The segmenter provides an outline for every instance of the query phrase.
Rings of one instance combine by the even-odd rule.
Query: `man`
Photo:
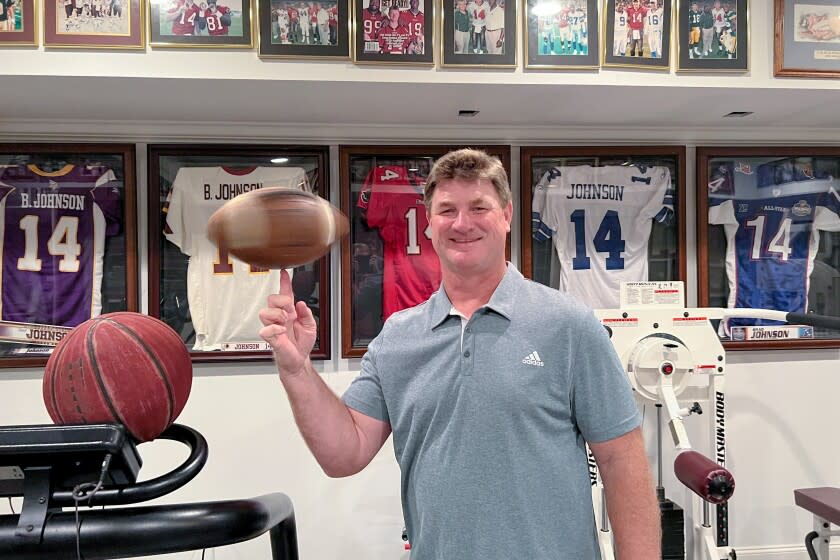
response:
[[[690,8],[688,15],[689,35],[689,54],[690,58],[698,58],[702,56],[700,51],[701,31],[701,19],[702,15],[699,9],[697,2],[692,2]]]
[[[379,52],[383,54],[405,54],[411,42],[411,33],[409,29],[400,23],[400,10],[396,5],[392,5],[389,9],[388,14],[388,24],[381,27],[378,33]]]
[[[216,0],[208,0],[208,7],[204,14],[206,21],[207,30],[210,36],[215,36],[228,35],[231,22],[231,9],[225,6],[218,6]]]
[[[456,4],[456,8],[454,16],[454,42],[456,54],[467,54],[469,46],[470,28],[470,18],[466,8],[466,0],[457,0]]]
[[[719,40],[726,23],[726,13],[721,4],[720,0],[715,0],[712,10],[712,15],[714,19],[714,38],[713,42],[715,54],[717,55],[723,50],[723,46],[721,45]]]
[[[642,7],[639,0],[633,0],[631,6],[627,8],[628,19],[628,23],[630,30],[630,57],[634,56],[643,57],[643,38],[644,20],[647,14],[647,7]]]
[[[495,55],[500,55],[504,54],[504,42],[505,34],[504,30],[505,18],[504,9],[498,5],[497,0],[489,0],[490,8],[486,20],[486,30],[485,35],[487,46],[488,54]]]
[[[178,0],[174,7],[169,10],[168,19],[172,22],[171,35],[190,36],[195,35],[195,29],[200,10],[199,6],[195,4],[194,0]]]
[[[663,17],[663,7],[659,5],[658,0],[651,0],[646,18],[645,29],[645,35],[647,39],[651,57],[654,58],[661,58],[662,54],[662,37]]]
[[[269,343],[301,433],[325,473],[333,477],[354,475],[368,464],[393,430],[395,453],[401,469],[403,511],[414,560],[459,559],[561,558],[592,560],[598,557],[585,443],[589,444],[603,479],[619,559],[646,560],[659,557],[659,511],[639,429],[640,417],[627,379],[604,330],[591,311],[566,294],[527,280],[505,260],[505,245],[513,214],[510,187],[500,160],[477,150],[458,150],[438,159],[428,178],[424,198],[433,245],[440,259],[443,278],[441,288],[422,304],[391,315],[361,361],[361,373],[340,401],[314,370],[308,357],[318,332],[311,312],[303,302],[294,303],[288,274],[282,273],[280,294],[268,297],[268,307],[260,312],[262,338]]]
[[[712,7],[708,4],[704,4],[703,12],[700,21],[703,47],[702,54],[703,57],[707,57],[712,53],[714,36],[714,17],[712,13]]]
[[[378,52],[378,34],[383,24],[384,16],[380,10],[380,0],[369,0],[368,5],[363,11],[363,27],[365,46],[365,52]]]
[[[616,7],[615,15],[613,56],[625,56],[629,38],[629,30],[628,17],[625,11],[625,4],[620,0]]]
[[[319,43],[322,45],[330,45],[330,15],[327,9],[317,1],[313,5],[313,9],[315,13],[316,21]]]
[[[408,28],[412,38],[418,36],[423,37],[424,35],[425,17],[423,12],[419,10],[419,0],[409,0],[409,9],[401,13],[400,18],[400,24]],[[423,54],[421,52],[417,54]]]
[[[473,0],[468,6],[468,11],[471,17],[472,33],[471,41],[474,54],[486,53],[485,27],[487,10],[487,4],[482,0]]]

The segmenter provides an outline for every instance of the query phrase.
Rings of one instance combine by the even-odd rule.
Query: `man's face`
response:
[[[393,27],[396,27],[398,25],[400,14],[398,7],[391,7],[389,11],[389,19]]]
[[[693,2],[691,5],[691,10],[696,12],[697,10],[698,12],[698,6],[696,2]]]
[[[419,0],[410,0],[409,4],[412,12],[417,12],[419,8]]]
[[[461,0],[459,0],[457,3],[457,7],[458,11],[463,12],[467,11],[466,10],[466,5],[465,1]]]
[[[715,0],[714,4],[714,8],[716,9],[720,9],[721,5],[719,0]]]
[[[429,215],[432,243],[439,257],[443,268],[457,274],[479,273],[491,270],[504,261],[506,240],[512,217],[512,203],[503,207],[493,185],[489,180],[467,181],[456,179],[450,179],[439,182],[433,193]]]
[[[379,0],[369,0],[369,10],[375,12],[379,10],[380,4]]]

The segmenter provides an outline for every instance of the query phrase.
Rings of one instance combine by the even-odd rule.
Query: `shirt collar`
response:
[[[489,302],[483,307],[498,313],[510,321],[513,313],[515,299],[519,282],[524,277],[512,263],[508,263],[507,269],[504,276],[492,295]],[[435,329],[452,315],[460,315],[455,310],[445,291],[443,284],[430,298],[431,310],[431,328]]]

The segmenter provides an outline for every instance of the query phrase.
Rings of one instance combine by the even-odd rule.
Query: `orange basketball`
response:
[[[191,389],[192,365],[188,350],[179,335],[162,321],[143,314],[131,312],[119,312],[102,315],[84,322],[76,327],[56,346],[47,363],[43,383],[43,398],[50,416],[56,424],[120,423],[139,441],[149,441],[155,438],[174,422],[185,406]]]
[[[331,246],[349,232],[349,223],[345,215],[323,198],[308,192],[288,188],[270,187],[247,192],[227,202],[212,215],[209,221],[207,231],[208,238],[220,249],[251,265],[267,268],[291,268],[315,261],[328,252]]]

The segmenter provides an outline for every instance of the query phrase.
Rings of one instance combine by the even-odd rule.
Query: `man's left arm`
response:
[[[607,508],[616,547],[616,560],[647,560],[660,557],[661,536],[660,513],[640,428],[636,428],[628,433],[603,442],[589,444],[599,469],[606,494]]]

